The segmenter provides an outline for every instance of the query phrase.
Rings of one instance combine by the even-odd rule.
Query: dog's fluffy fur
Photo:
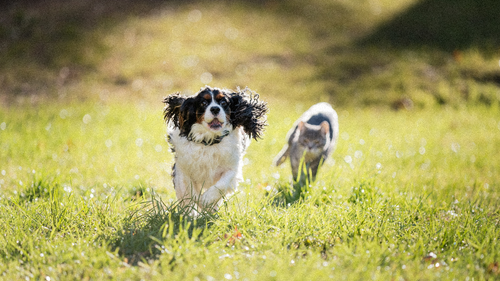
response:
[[[259,96],[248,89],[232,91],[224,89],[212,88],[207,86],[194,95],[186,97],[176,93],[165,98],[164,119],[167,124],[168,140],[175,155],[175,163],[172,169],[173,182],[177,197],[181,205],[198,204],[199,208],[210,209],[217,209],[223,197],[237,188],[238,182],[242,181],[242,159],[251,138],[257,139],[261,137],[266,121],[266,114],[268,110],[266,103],[259,100]]]

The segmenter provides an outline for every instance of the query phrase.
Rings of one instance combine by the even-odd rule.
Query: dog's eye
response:
[[[208,107],[208,103],[209,104],[207,100],[203,100],[202,103],[202,105],[206,107],[207,105]]]
[[[226,106],[227,105],[227,101],[225,100],[221,100],[220,103],[221,106]]]

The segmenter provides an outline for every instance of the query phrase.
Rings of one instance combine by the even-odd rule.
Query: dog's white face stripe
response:
[[[204,121],[209,129],[210,127],[211,126],[207,124],[211,122],[216,118],[222,123],[222,127],[226,127],[224,126],[227,125],[227,119],[226,114],[223,108],[216,102],[214,94],[211,92],[210,94],[212,98],[210,103],[207,107],[204,114]],[[217,110],[219,111],[215,110],[216,114],[212,113],[212,109],[219,109]]]
[[[192,125],[189,135],[193,140],[198,141],[203,141],[210,142],[215,138],[223,134],[224,131],[232,131],[233,128],[228,119],[228,117],[222,106],[219,105],[215,99],[213,92],[210,92],[211,98],[211,102],[205,109],[203,116],[203,120],[200,125],[200,123],[196,123]]]

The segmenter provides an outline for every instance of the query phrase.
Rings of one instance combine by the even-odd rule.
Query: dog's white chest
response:
[[[220,178],[221,174],[228,170],[240,170],[240,159],[242,155],[240,148],[240,139],[237,133],[233,132],[223,139],[220,143],[212,145],[206,145],[187,140],[186,138],[178,136],[175,131],[170,134],[171,139],[170,141],[175,151],[176,163],[176,169],[180,169],[194,182],[206,185],[212,184]]]

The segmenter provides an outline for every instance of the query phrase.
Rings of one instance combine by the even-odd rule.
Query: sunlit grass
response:
[[[482,280],[499,278],[500,196],[500,127],[498,77],[498,57],[475,47],[451,51],[428,48],[401,48],[359,43],[382,24],[396,17],[419,1],[264,1],[177,1],[164,3],[135,1],[128,10],[112,1],[97,5],[89,0],[78,7],[91,7],[86,19],[71,3],[58,9],[36,7],[4,12],[5,20],[0,21],[0,44],[9,52],[0,52],[0,225],[0,280],[80,280],[93,279],[142,280]],[[217,213],[194,219],[177,207],[170,174],[173,158],[165,139],[165,125],[162,119],[162,98],[172,92],[193,93],[206,84],[229,88],[248,86],[270,104],[269,123],[263,139],[251,143],[244,160],[244,181]],[[291,125],[309,106],[320,101],[330,101],[339,114],[340,134],[336,151],[320,169],[318,178],[299,201],[289,200],[278,191],[289,188],[291,173],[288,161],[279,168],[270,164],[285,142],[285,136]],[[49,24],[45,29],[35,23],[47,20]],[[71,17],[70,25],[55,24]]]
[[[338,109],[341,133],[337,150],[321,169],[318,180],[312,184],[308,195],[286,208],[272,203],[281,197],[267,197],[276,189],[289,183],[290,167],[271,168],[272,157],[280,150],[289,126],[308,105],[302,105],[291,111],[274,103],[270,103],[269,127],[263,140],[252,143],[247,154],[244,174],[246,181],[215,217],[196,223],[171,209],[175,197],[169,174],[172,158],[165,143],[160,103],[155,107],[116,103],[112,104],[66,104],[45,108],[10,108],[0,113],[1,145],[0,183],[2,191],[0,220],[6,227],[2,235],[1,270],[6,278],[50,278],[54,279],[95,278],[159,278],[166,275],[174,279],[293,279],[377,279],[400,278],[415,279],[492,278],[497,276],[499,207],[498,170],[500,164],[496,152],[500,144],[500,119],[496,110],[481,107],[459,110],[450,108],[408,112],[362,109]]]

